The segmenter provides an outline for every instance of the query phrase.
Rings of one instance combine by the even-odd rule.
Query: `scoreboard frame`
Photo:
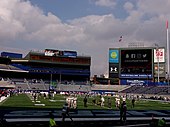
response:
[[[120,56],[119,73],[119,78],[137,79],[152,79],[153,77],[153,48],[120,48],[119,51]],[[125,53],[127,54],[122,54]]]

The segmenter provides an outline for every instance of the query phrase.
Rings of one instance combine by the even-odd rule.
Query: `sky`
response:
[[[169,6],[170,8],[170,0],[0,0],[0,52],[6,51],[27,54],[30,50],[39,51],[43,51],[47,48],[62,50],[72,50],[77,51],[79,55],[91,56],[91,75],[108,75],[108,68],[109,48],[125,48],[132,44],[142,44],[146,47],[153,47],[156,43],[161,47],[166,47],[166,21],[170,19]],[[120,36],[123,37],[121,42],[119,42]]]

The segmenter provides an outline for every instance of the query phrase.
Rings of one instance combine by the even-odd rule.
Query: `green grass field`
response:
[[[15,95],[11,97],[10,97],[3,102],[0,103],[0,107],[6,107],[13,108],[11,107],[22,108],[62,108],[64,103],[65,103],[66,97],[67,96],[61,95],[56,94],[52,102],[48,98],[44,99],[43,96],[39,97],[38,97],[37,101],[39,102],[35,102],[31,100],[31,96],[26,94],[18,94],[20,95]],[[170,110],[170,103],[158,101],[140,100],[135,102],[135,108],[132,108],[131,106],[131,102],[130,100],[126,100],[128,110]],[[89,97],[87,107],[84,107],[83,101],[84,97],[85,96],[78,96],[77,99],[77,108],[80,109],[110,109],[108,108],[107,99],[109,97],[105,97],[105,103],[104,107],[98,106],[100,105],[95,105],[92,103],[93,97]],[[118,110],[115,106],[115,98],[110,96],[112,104],[112,109],[117,110]],[[33,104],[45,104],[45,106],[36,106]],[[97,101],[99,98],[100,97],[96,97]]]

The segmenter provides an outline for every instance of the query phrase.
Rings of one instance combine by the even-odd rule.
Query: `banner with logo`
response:
[[[119,50],[115,49],[110,49],[109,52],[109,63],[119,63]]]

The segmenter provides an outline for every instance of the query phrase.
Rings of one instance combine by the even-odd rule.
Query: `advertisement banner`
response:
[[[109,63],[109,78],[115,78],[119,77],[119,64],[117,64]]]
[[[165,49],[164,48],[160,48],[158,49],[154,49],[154,63],[160,62],[161,63],[165,62]]]
[[[116,49],[112,50],[114,49],[110,49],[109,52],[109,63],[119,63],[119,50]]]

